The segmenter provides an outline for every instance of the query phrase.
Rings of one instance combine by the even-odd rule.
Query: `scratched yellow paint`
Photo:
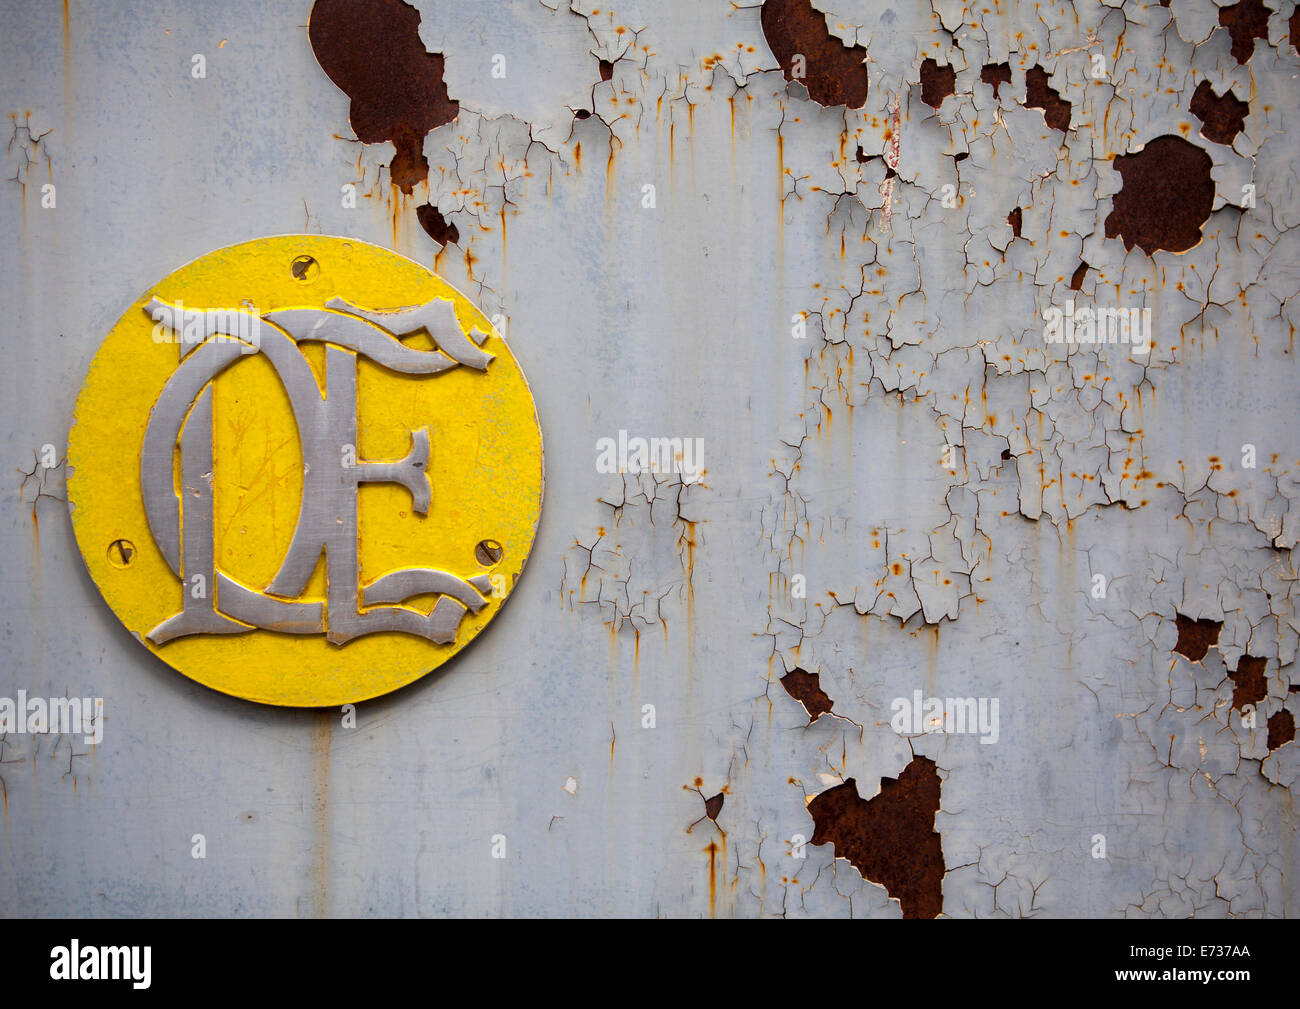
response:
[[[524,567],[539,520],[543,485],[542,441],[535,406],[523,374],[500,335],[473,303],[421,265],[382,248],[332,236],[281,236],[219,250],[188,264],[142,294],[113,328],[98,351],[80,393],[68,448],[68,493],[76,537],[87,567],[108,605],[138,640],[169,665],[204,685],[249,700],[285,706],[330,706],[372,698],[408,684],[445,662],[480,633],[500,609]],[[146,633],[181,608],[182,586],[152,539],[144,510],[140,478],[141,445],[151,407],[181,359],[177,344],[154,342],[152,319],[142,308],[151,296],[192,306],[237,306],[248,300],[262,313],[293,307],[321,308],[333,296],[374,308],[400,308],[438,297],[453,299],[461,329],[489,333],[481,348],[496,356],[484,372],[459,366],[436,376],[400,375],[364,359],[357,366],[358,455],[368,459],[401,459],[411,448],[411,430],[429,427],[432,501],[426,517],[413,512],[409,492],[393,484],[366,484],[358,492],[358,538],[362,585],[397,567],[428,566],[460,576],[501,575],[486,607],[463,618],[454,644],[442,645],[399,632],[377,633],[334,646],[322,635],[292,635],[258,629],[239,635],[195,635],[154,646]],[[218,570],[261,590],[278,570],[292,537],[303,490],[301,449],[287,395],[268,361],[250,353],[214,380],[214,545]],[[474,548],[485,539],[504,547],[499,563],[484,566]],[[324,566],[319,564],[302,600],[325,599]],[[323,346],[301,345],[323,389]],[[299,280],[290,265],[299,256],[312,256],[320,266]],[[423,331],[403,339],[411,347],[430,349],[433,343]],[[431,594],[403,604],[427,614],[436,599]],[[121,539],[135,546],[129,564],[113,544]]]

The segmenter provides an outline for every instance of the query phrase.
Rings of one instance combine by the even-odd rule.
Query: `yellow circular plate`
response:
[[[338,237],[281,235],[215,251],[179,269],[143,294],[108,334],[81,389],[68,445],[68,495],[76,537],[88,569],[108,605],[140,642],[185,676],[227,694],[280,706],[332,706],[372,698],[406,685],[439,666],[476,637],[501,608],[523,570],[539,521],[543,483],[542,441],[535,406],[523,373],[499,333],[468,299],[421,265],[382,248]]]

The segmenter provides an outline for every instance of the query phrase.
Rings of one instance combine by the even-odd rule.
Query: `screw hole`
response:
[[[482,566],[492,566],[500,561],[504,553],[503,547],[497,542],[493,540],[485,540],[478,543],[475,549],[475,557]]]

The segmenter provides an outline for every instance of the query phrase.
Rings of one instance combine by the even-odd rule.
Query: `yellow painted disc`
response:
[[[385,249],[338,237],[281,235],[215,251],[179,269],[144,293],[107,335],[81,388],[68,446],[68,495],[76,537],[88,570],[110,608],[141,643],[185,676],[229,695],[284,706],[333,706],[373,698],[408,684],[449,660],[495,617],[522,572],[536,533],[543,491],[543,439],[525,376],[498,331],[467,298],[422,266]]]

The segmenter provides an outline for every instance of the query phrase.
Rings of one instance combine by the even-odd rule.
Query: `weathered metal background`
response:
[[[4,813],[0,906],[4,914],[507,915],[1297,915],[1295,784],[1297,457],[1294,417],[1300,249],[1296,105],[1300,19],[1291,0],[1153,4],[778,2],[447,2],[351,4],[72,3],[0,5],[0,88],[11,131],[1,196],[5,453],[2,695],[104,697],[104,739],[9,733],[0,742]],[[105,332],[147,286],[205,251],[265,235],[300,231],[355,236],[428,263],[498,320],[537,397],[548,479],[539,539],[509,607],[476,644],[431,677],[357,712],[277,710],[236,701],[191,683],[138,647],[101,602],[75,551],[59,467],[41,466],[42,446],[64,447],[78,387]],[[1078,306],[1150,309],[1152,350],[1044,343],[1044,312]],[[628,436],[703,438],[704,479],[601,473],[596,442]],[[894,731],[893,700],[915,695],[998,700],[998,736]]]

